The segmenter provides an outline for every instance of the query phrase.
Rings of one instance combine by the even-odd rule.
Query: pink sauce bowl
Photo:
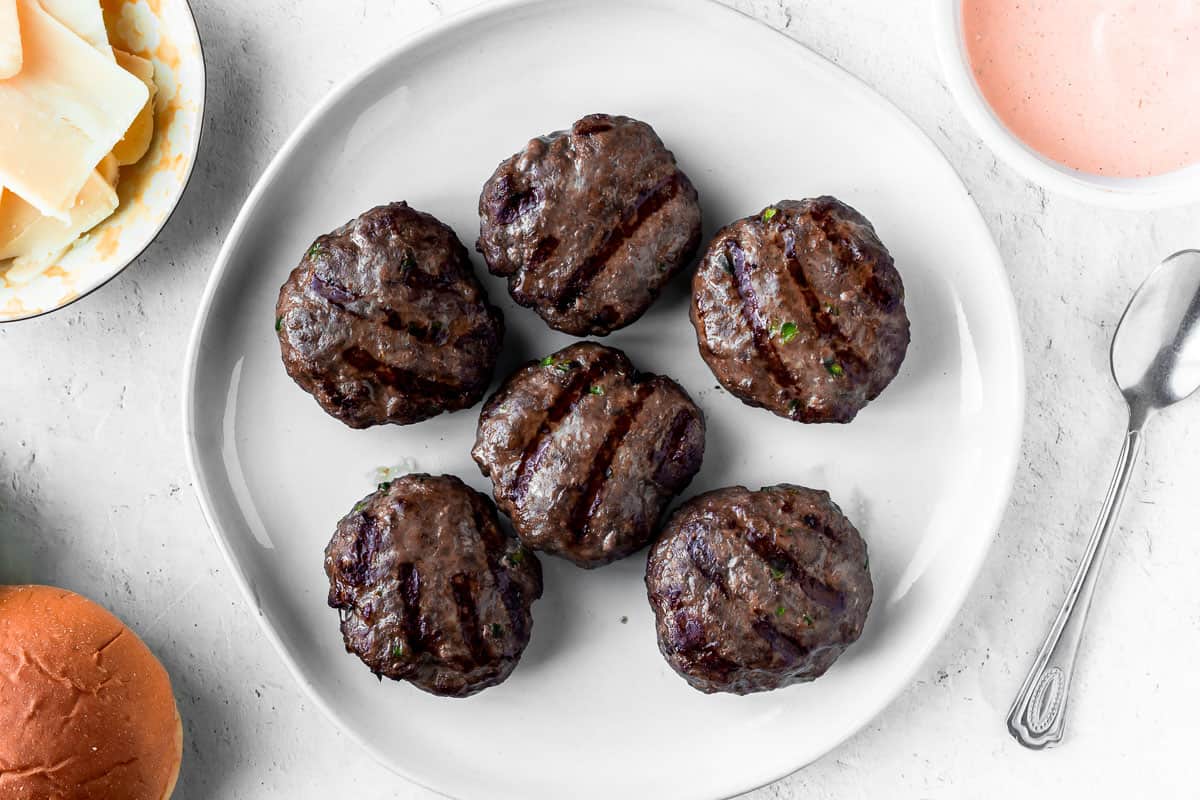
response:
[[[1072,70],[1095,81],[1104,80],[1084,62],[1054,63],[1054,59],[1113,57],[1116,74],[1127,78],[1132,73],[1118,59],[1138,53],[1143,41],[1118,41],[1113,52],[1095,52],[1107,32],[1093,19],[1079,19],[1080,36],[1073,36],[1074,20],[1061,18],[1079,1],[1032,0],[1023,4],[994,0],[988,13],[978,13],[980,0],[966,0],[974,10],[964,27],[964,0],[930,0],[934,34],[945,80],[963,114],[990,149],[1030,181],[1048,189],[1096,205],[1134,209],[1149,209],[1200,202],[1200,136],[1194,161],[1143,177],[1107,175],[1069,166],[1072,145],[1080,163],[1096,163],[1097,141],[1087,142],[1089,136],[1143,135],[1134,125],[1148,120],[1129,118],[1131,132],[1118,130],[1123,119],[1102,101],[1125,102],[1144,93],[1150,103],[1160,97],[1172,101],[1158,108],[1160,119],[1149,120],[1154,125],[1173,125],[1172,115],[1194,122],[1200,120],[1200,106],[1181,101],[1199,79],[1191,68],[1183,94],[1158,85],[1089,85],[1087,94],[1060,79]],[[1063,128],[1054,133],[1053,125],[1063,126],[1062,114],[1046,113],[1041,124],[1037,114],[1014,113],[1010,104],[1002,114],[989,102],[1055,102],[1055,92],[1072,92],[1071,96],[1048,109],[1080,115],[1079,129]],[[1152,36],[1159,21],[1166,32],[1176,31],[1176,40],[1188,46],[1186,53],[1200,53],[1200,41],[1179,38],[1180,18],[1155,19],[1135,16],[1137,26],[1108,26],[1126,37]],[[1052,134],[1078,137],[1054,158],[1026,143]],[[967,35],[979,37],[981,33],[1007,37],[1004,42],[993,42],[991,50],[999,61],[982,63],[979,39],[968,46]],[[1004,17],[1010,7],[1027,14],[1030,8],[1049,8],[1059,19],[1015,20]],[[1137,174],[1139,159],[1126,150],[1126,163],[1110,162],[1113,173]],[[1155,150],[1140,161],[1150,164],[1171,139],[1165,135],[1150,140]],[[1132,0],[1109,0],[1114,20],[1118,20]],[[1062,41],[1045,40],[1055,26],[1068,32]],[[1002,70],[986,72],[984,81],[977,80],[977,70]],[[1180,129],[1170,129],[1178,146]],[[1027,127],[1019,136],[1010,125]],[[1143,9],[1170,4],[1152,3],[1139,6]],[[1192,32],[1197,19],[1184,20]],[[1089,120],[1088,103],[1097,111]],[[1011,82],[1003,69],[1013,70]],[[1192,133],[1183,131],[1188,142]]]

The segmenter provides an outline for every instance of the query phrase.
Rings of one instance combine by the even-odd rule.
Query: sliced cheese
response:
[[[42,218],[39,212],[10,191],[0,188],[0,259],[11,257],[17,253],[11,249],[11,244],[27,230],[33,223]]]
[[[105,156],[97,166],[97,171],[115,190],[119,177],[119,165],[115,156],[110,153]]]
[[[102,9],[99,0],[40,0],[41,7],[62,24],[107,57],[112,58],[113,56],[104,22]]]
[[[40,8],[35,0],[17,0],[23,43],[23,68],[17,76],[0,82],[0,174],[0,183],[46,214],[66,221],[75,199],[101,159],[118,143],[145,105],[149,94],[144,83],[97,52]]]
[[[22,66],[22,47],[16,7],[16,0],[0,0],[0,79],[6,79],[18,74]]]
[[[118,65],[140,79],[146,86],[150,94],[147,102],[121,140],[114,148],[113,152],[118,164],[123,166],[136,163],[144,156],[150,145],[154,130],[154,104],[157,88],[154,82],[154,67],[151,61],[114,48],[113,52]]]
[[[17,265],[23,268],[38,264],[48,267],[82,235],[111,215],[118,205],[118,198],[114,189],[98,171],[92,171],[69,214],[69,218],[66,222],[39,215],[5,246],[0,249],[0,260],[16,257]],[[5,191],[4,200],[16,196]],[[16,197],[17,204],[24,202]]]
[[[114,57],[119,66],[137,77],[144,82],[152,93],[156,91],[154,80],[155,69],[152,61],[113,47]]]

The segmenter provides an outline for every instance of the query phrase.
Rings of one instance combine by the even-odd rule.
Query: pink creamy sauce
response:
[[[1130,178],[1163,174],[1200,161],[1200,0],[962,0],[962,21],[969,62],[979,88],[1002,122],[1026,144],[1051,159],[1081,171],[1105,176]]]

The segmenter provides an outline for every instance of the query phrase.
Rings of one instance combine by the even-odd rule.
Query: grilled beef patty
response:
[[[755,492],[740,486],[708,492],[687,502],[673,514],[648,559],[646,582],[655,616],[659,647],[669,664],[693,687],[707,693],[724,692],[743,694],[774,689],[820,677],[862,631],[873,594],[865,542],[825,492],[784,484]]]
[[[354,429],[385,423],[408,424],[476,404],[490,383],[503,335],[502,313],[490,304],[470,264],[466,250],[451,229],[434,218],[401,202],[375,208],[331,233],[318,237],[279,291],[276,325],[286,371],[301,388],[313,395],[324,410]]]
[[[592,114],[577,121],[570,130],[531,140],[525,149],[500,164],[483,189],[479,203],[481,230],[477,246],[493,274],[508,278],[509,291],[518,304],[533,308],[551,327],[575,335],[605,335],[640,318],[673,275],[688,265],[699,247],[701,216],[696,190],[650,125],[627,117]]]
[[[519,537],[529,547],[562,556],[585,568],[597,567],[633,553],[650,542],[665,506],[688,485],[702,463],[705,429],[703,415],[684,390],[668,377],[637,372],[623,352],[593,343],[578,343],[516,371],[484,406],[472,455],[485,475],[491,476],[497,504],[512,520]]]
[[[909,344],[909,323],[904,307],[904,287],[890,255],[864,216],[830,196],[800,201],[782,201],[756,215],[735,222],[718,232],[708,247],[694,276],[691,317],[697,332],[701,354],[723,386],[746,403],[801,422],[849,422],[890,383],[899,370]]]
[[[492,502],[454,477],[413,474],[382,485],[341,520],[326,550],[325,569],[330,581],[328,604],[339,611],[346,650],[358,656],[376,675],[410,682],[421,689],[437,695],[464,697],[504,681],[514,669],[529,640],[532,624],[530,607],[542,594],[541,568],[536,556],[502,531]]]

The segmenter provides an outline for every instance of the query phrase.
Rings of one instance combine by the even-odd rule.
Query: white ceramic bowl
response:
[[[38,275],[0,274],[0,323],[43,315],[74,302],[112,279],[145,250],[158,234],[176,208],[191,175],[200,142],[205,94],[205,70],[199,37],[192,13],[186,0],[107,0],[105,6],[117,9],[113,44],[154,62],[157,91],[154,138],[146,155],[134,166],[123,168],[118,189],[120,203],[115,213],[83,237],[55,265]]]
[[[977,86],[968,63],[961,21],[962,0],[930,0],[934,35],[946,82],[962,111],[978,134],[990,148],[1027,179],[1048,189],[1099,205],[1133,209],[1151,209],[1200,201],[1200,163],[1163,175],[1144,178],[1119,178],[1099,176],[1073,169],[1046,157],[1031,148],[1011,132],[998,118]],[[1193,108],[1180,112],[1197,113]]]

